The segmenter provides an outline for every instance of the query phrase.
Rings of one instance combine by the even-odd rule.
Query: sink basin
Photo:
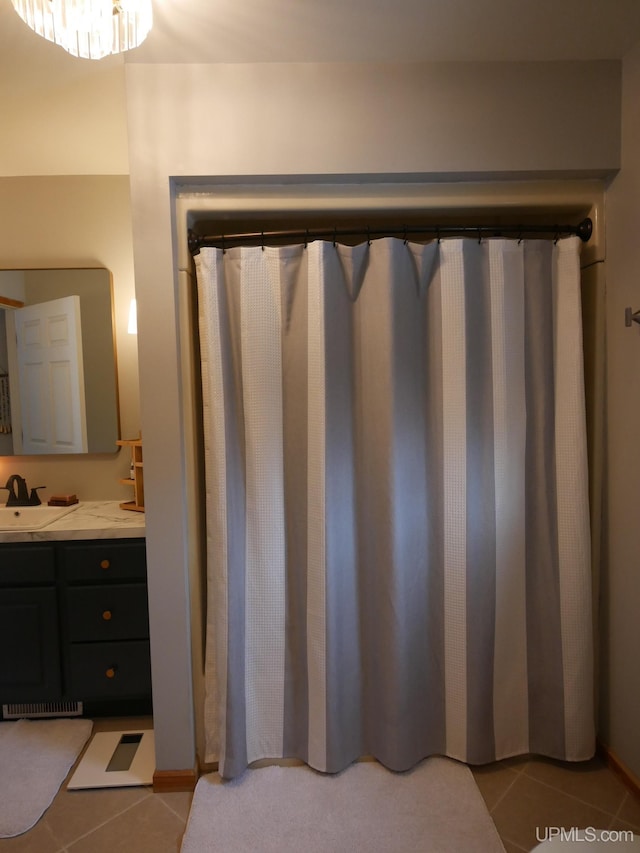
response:
[[[0,506],[0,531],[25,530],[37,530],[45,527],[78,508],[79,504],[75,504],[71,506],[60,507],[44,505],[21,507]]]

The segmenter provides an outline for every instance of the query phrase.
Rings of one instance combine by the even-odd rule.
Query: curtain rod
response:
[[[445,236],[457,236],[471,234],[480,238],[484,236],[499,237],[510,235],[521,237],[528,235],[553,235],[557,238],[561,236],[576,235],[584,242],[588,241],[592,234],[592,219],[586,218],[576,225],[480,225],[476,226],[464,225],[423,225],[379,227],[372,228],[365,226],[349,228],[321,228],[267,231],[210,235],[199,235],[189,228],[188,235],[188,247],[191,254],[197,254],[202,247],[209,246],[225,249],[235,246],[251,244],[264,246],[269,241],[286,239],[293,243],[305,243],[317,239],[329,239],[335,241],[342,237],[356,237],[366,235],[367,239],[372,237],[393,236],[406,238],[411,235],[432,235],[438,239]]]

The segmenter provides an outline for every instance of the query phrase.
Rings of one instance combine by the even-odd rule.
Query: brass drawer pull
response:
[[[116,666],[112,666],[106,670],[105,674],[108,679],[112,679],[115,677],[117,668]]]
[[[108,569],[110,566],[110,561],[107,559],[103,559],[100,563],[100,567],[103,569]]]
[[[102,614],[102,619],[105,621],[110,621],[112,618],[112,612],[109,610],[105,610]]]

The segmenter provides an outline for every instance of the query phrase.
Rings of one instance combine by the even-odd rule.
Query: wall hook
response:
[[[640,311],[633,312],[631,307],[627,307],[625,310],[625,327],[631,327],[633,322],[640,324]]]

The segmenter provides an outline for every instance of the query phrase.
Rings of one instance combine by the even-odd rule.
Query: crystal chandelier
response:
[[[59,45],[72,55],[83,58],[98,59],[108,55],[123,52],[136,47],[142,43],[150,31],[152,23],[151,0],[11,0],[13,6],[21,18],[40,36]]]

